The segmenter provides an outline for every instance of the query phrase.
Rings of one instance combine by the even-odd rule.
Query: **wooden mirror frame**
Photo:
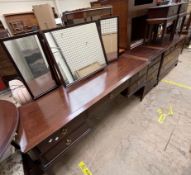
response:
[[[50,54],[51,58],[54,63],[56,69],[55,71],[57,72],[57,76],[60,80],[60,83],[64,85],[66,88],[71,86],[77,83],[90,77],[98,72],[102,71],[106,66],[107,66],[108,62],[104,47],[103,42],[100,31],[99,32],[99,27],[98,22],[94,21],[93,22],[91,21],[92,22],[87,22],[73,25],[65,27],[61,27],[52,29],[45,30],[43,31],[43,35],[46,46],[48,49],[48,53]],[[58,67],[57,63],[53,54],[51,50],[50,46],[46,37],[45,34],[51,32],[55,31],[60,30],[66,29],[78,26],[86,25],[87,24],[92,24],[90,23],[95,23],[97,28],[98,33],[101,45],[102,48],[105,61],[106,65],[101,68],[90,74],[82,78],[75,80],[71,83],[67,84],[66,83],[64,80],[64,78],[61,73],[60,69]],[[66,66],[68,69],[71,75],[72,77],[73,75],[69,65],[67,63],[63,55],[63,61],[65,62]]]
[[[107,52],[106,55],[108,64],[109,63],[115,61],[119,58],[119,38],[120,40],[119,31],[119,17],[117,16],[113,16],[109,17],[106,17],[101,19],[97,21],[99,30],[101,37],[103,43],[103,41],[101,29],[101,21],[104,20],[116,18],[117,20],[117,33],[116,31],[117,35],[117,57],[115,59],[109,60],[108,55],[107,57]]]
[[[55,68],[54,70],[54,65],[51,58],[50,57],[49,53],[45,50],[47,50],[45,43],[44,45],[44,38],[43,38],[41,33],[39,32],[35,32],[31,33],[15,36],[3,39],[0,39],[0,43],[5,51],[7,53],[8,57],[13,64],[13,65],[18,73],[19,76],[26,87],[33,100],[35,100],[41,97],[46,94],[55,89],[60,85],[61,85],[56,73]],[[31,37],[29,36],[37,36],[38,39],[44,55],[49,67],[48,67],[53,80],[55,81],[55,85],[54,87],[50,87],[47,91],[43,92],[36,96],[33,93],[30,87],[23,76],[21,72],[17,66],[15,62],[13,57],[7,48],[4,42],[13,40],[27,37]]]

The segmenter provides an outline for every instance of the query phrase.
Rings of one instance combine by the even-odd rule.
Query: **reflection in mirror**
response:
[[[45,33],[46,38],[48,42],[50,48],[54,56],[66,85],[70,84],[77,80],[81,79],[90,75],[102,69],[106,66],[106,62],[104,53],[100,39],[96,24],[94,23],[85,24],[71,27],[64,29],[60,29]]]
[[[37,35],[33,35],[29,36],[26,36],[21,38],[6,40],[8,41],[4,41],[4,44],[6,48],[10,54],[15,64],[20,72],[22,76],[29,88],[33,96],[34,97],[38,97],[43,94],[56,87],[56,84],[50,72],[49,66],[41,46],[38,38]]]
[[[113,17],[109,18],[100,20],[101,33],[103,42],[107,57],[108,61],[112,61],[117,59],[118,57],[118,25],[118,17]]]

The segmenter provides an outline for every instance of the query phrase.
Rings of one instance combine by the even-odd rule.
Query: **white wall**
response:
[[[0,19],[3,23],[5,27],[7,26],[3,16],[3,14],[16,13],[30,11],[32,11],[32,6],[35,5],[43,4],[47,3],[56,8],[56,9],[59,13],[61,15],[63,11],[70,10],[78,9],[81,8],[90,7],[90,2],[96,0],[0,0]]]

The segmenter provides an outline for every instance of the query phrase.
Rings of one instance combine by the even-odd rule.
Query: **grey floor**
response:
[[[93,175],[174,175],[191,175],[191,90],[182,88],[162,82],[160,82],[158,86],[151,91],[141,103],[135,96],[128,100],[122,96],[118,96],[109,103],[98,106],[90,113],[96,124],[91,133],[82,140],[61,160],[57,164],[54,168],[55,175],[83,175],[78,166],[79,161],[84,161],[91,171]],[[191,52],[186,49],[180,57],[180,61],[177,67],[172,70],[165,78],[166,80],[170,80],[191,86]],[[174,114],[172,117],[167,117],[163,124],[158,123],[159,116],[156,109],[162,108],[167,114],[170,103],[172,105]]]

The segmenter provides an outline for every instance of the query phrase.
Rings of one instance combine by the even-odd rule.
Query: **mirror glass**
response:
[[[96,23],[88,23],[90,24],[85,24],[71,27],[63,29],[60,29],[45,33],[45,36],[47,40],[54,57],[59,68],[66,85],[68,85],[78,80],[88,76],[102,69],[106,66],[106,60],[97,27]]]
[[[117,59],[118,57],[118,17],[113,17],[109,18],[100,20],[101,33],[104,46],[107,57],[107,58],[109,62]]]
[[[51,74],[48,63],[43,51],[37,35],[30,35],[32,36],[21,37],[23,38],[12,39],[5,41],[4,40],[4,44],[11,56],[14,62],[32,93],[34,97],[37,97],[43,94],[56,87],[56,84]]]

